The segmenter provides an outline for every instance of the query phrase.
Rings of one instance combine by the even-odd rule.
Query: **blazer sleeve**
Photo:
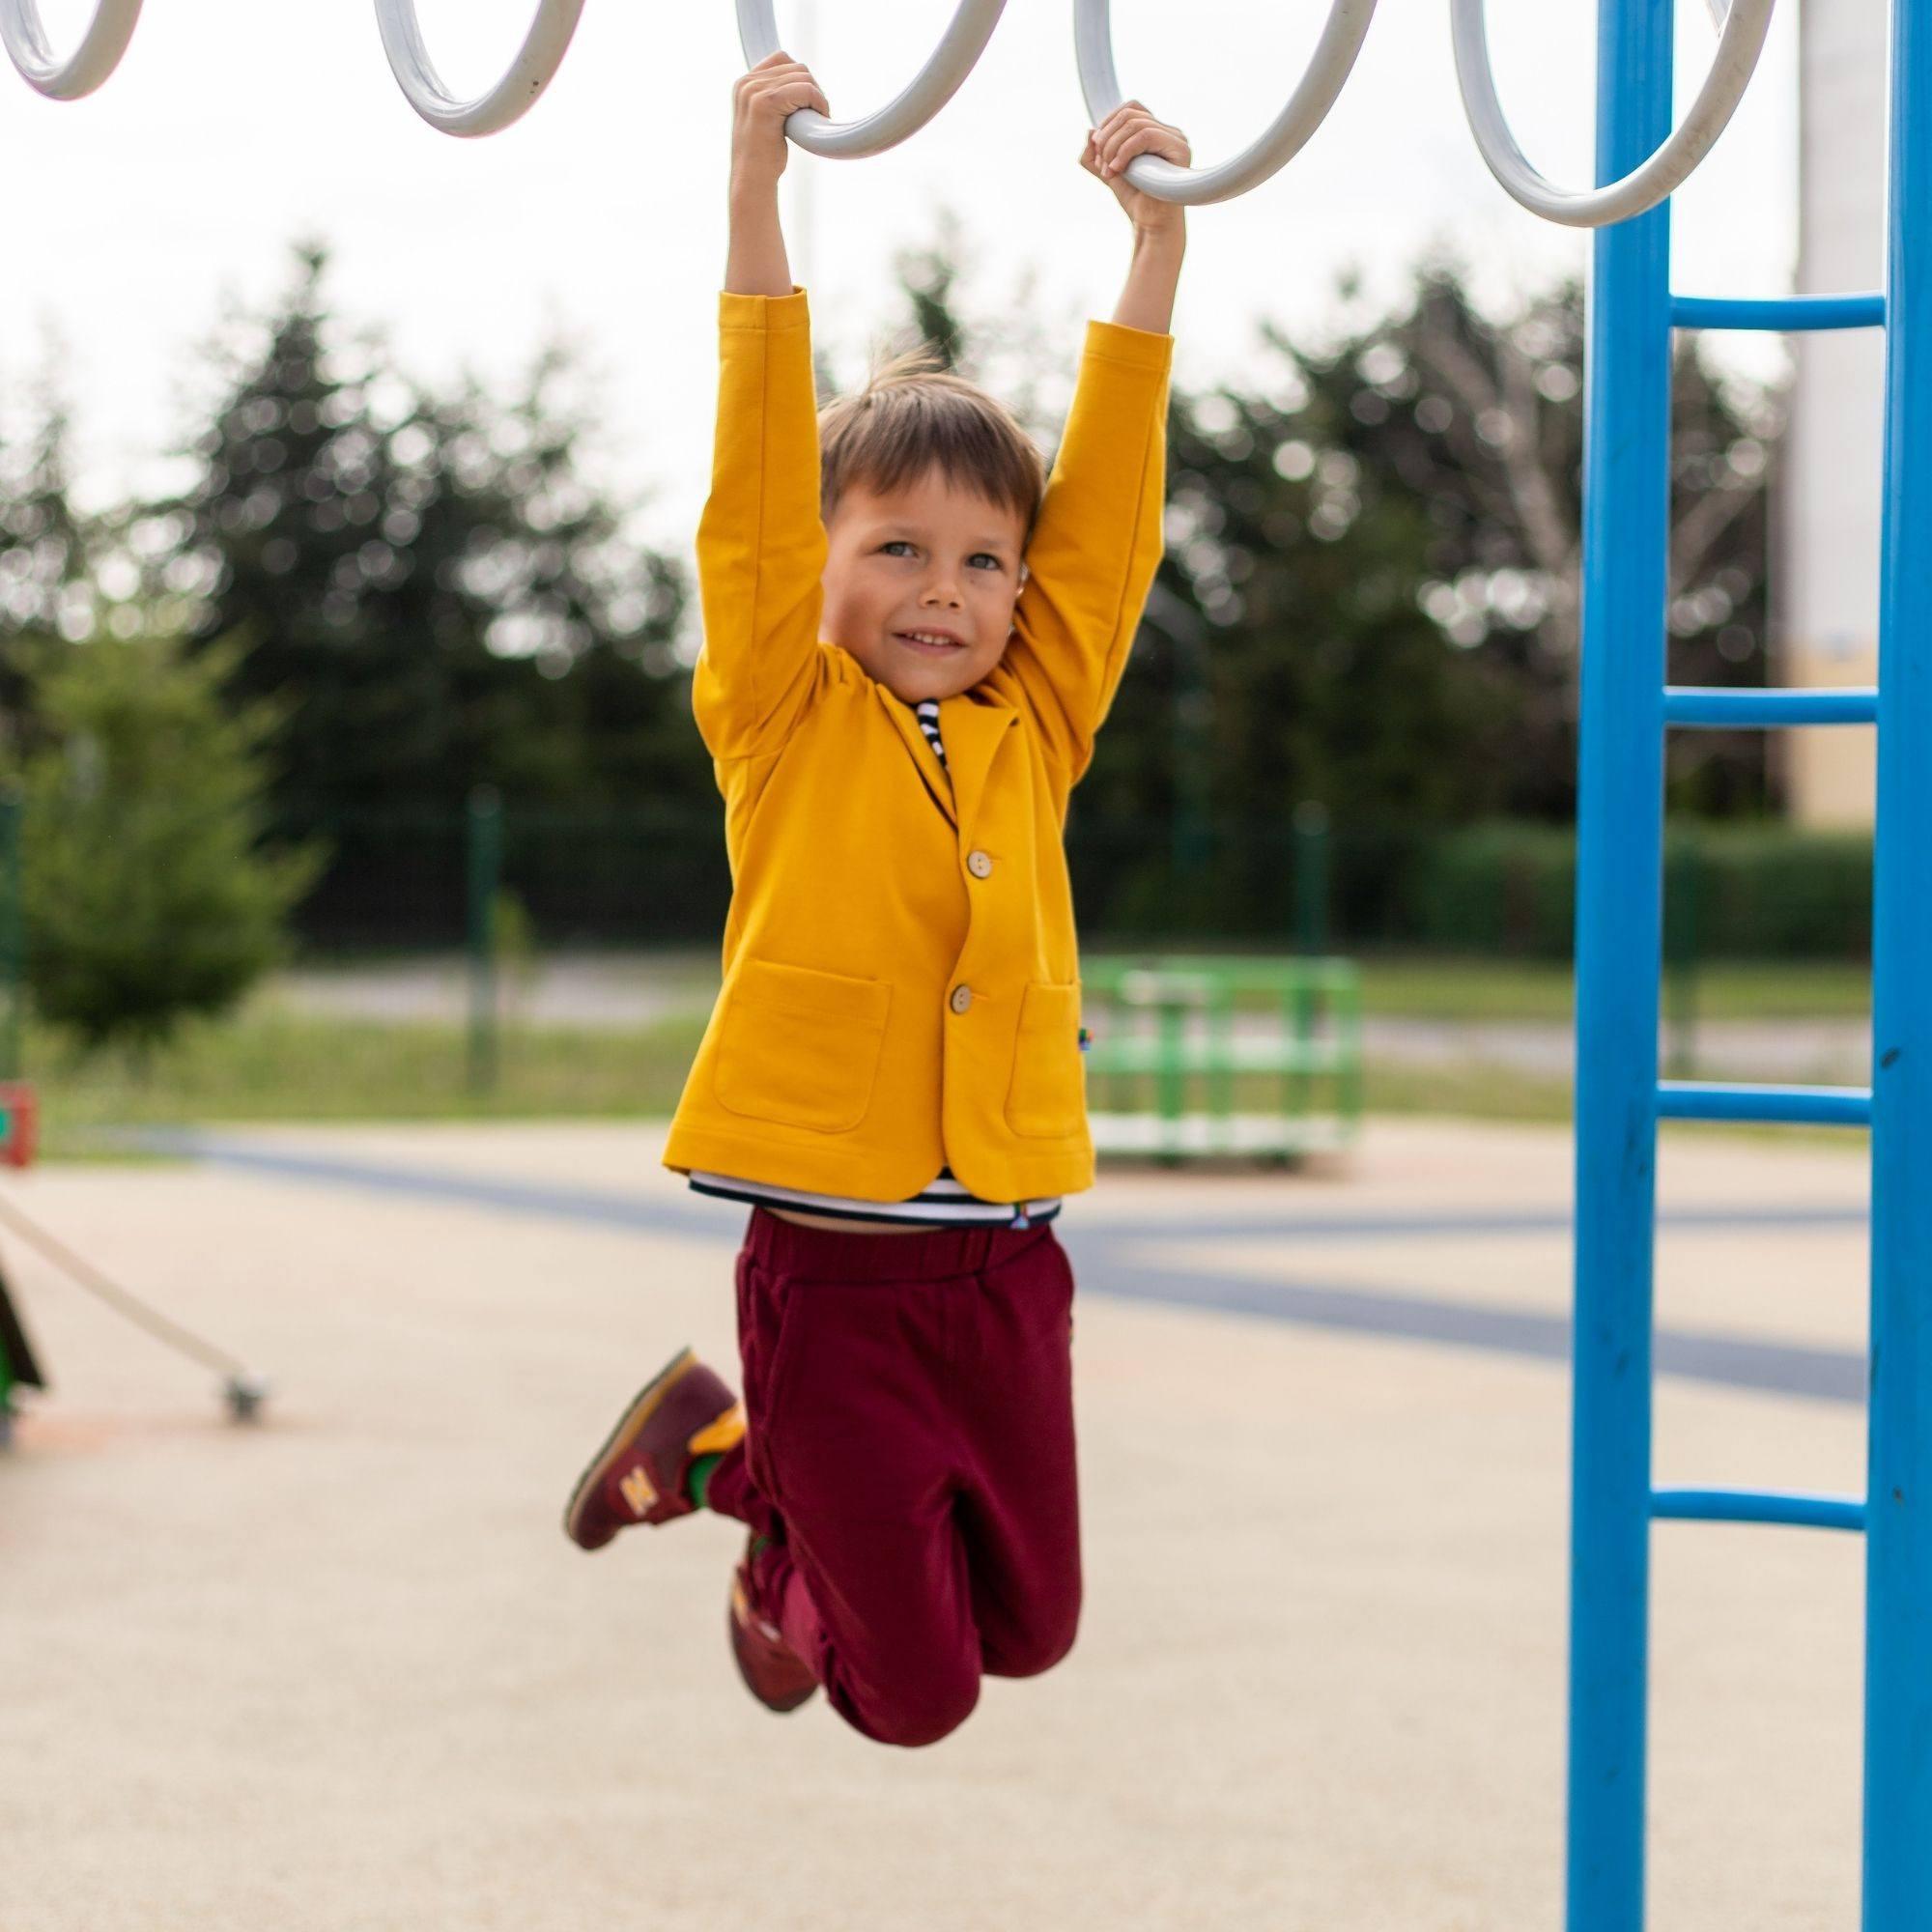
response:
[[[776,751],[790,732],[815,686],[827,540],[820,515],[817,418],[806,294],[797,286],[784,298],[722,293],[720,298],[720,371],[712,481],[696,538],[703,639],[693,685],[694,708],[701,736],[715,759],[731,760]]]
[[[1026,557],[1029,575],[1015,607],[1014,632],[993,681],[1033,715],[1048,751],[1074,782],[1092,758],[1094,739],[1113,700],[1164,546],[1167,398],[1174,337],[1094,320],[1089,322],[1075,394]]]

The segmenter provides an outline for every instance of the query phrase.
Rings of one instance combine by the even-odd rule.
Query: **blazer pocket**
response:
[[[869,1107],[880,1060],[892,992],[888,983],[749,958],[726,996],[713,1081],[716,1097],[726,1110],[753,1119],[828,1133],[846,1132],[860,1124]]]
[[[1036,1138],[1065,1138],[1080,1133],[1085,1118],[1084,1068],[1079,1048],[1080,986],[1076,983],[1029,982],[1023,995],[1006,1112],[1007,1124],[1018,1135]]]

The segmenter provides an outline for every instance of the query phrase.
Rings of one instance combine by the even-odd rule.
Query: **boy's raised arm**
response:
[[[1082,165],[1108,183],[1134,222],[1133,256],[1113,320],[1089,322],[1075,396],[1027,554],[1028,577],[1015,609],[1013,637],[995,680],[1011,679],[1071,783],[1085,773],[1094,737],[1113,700],[1163,550],[1166,485],[1166,413],[1173,343],[1169,330],[1185,245],[1184,210],[1136,191],[1124,181],[1124,166],[1138,153],[1153,153],[1184,164],[1190,156],[1185,139],[1130,100],[1091,135]]]
[[[805,69],[778,53],[735,83],[728,260],[720,305],[720,375],[712,485],[696,535],[704,641],[694,678],[694,706],[701,735],[715,758],[736,759],[778,748],[809,691],[817,643],[827,540],[820,517],[816,402],[806,295],[792,283],[779,217],[778,182],[787,159],[783,119],[801,105],[830,110]]]

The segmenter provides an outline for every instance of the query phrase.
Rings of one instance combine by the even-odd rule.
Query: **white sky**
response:
[[[188,346],[210,333],[227,291],[259,307],[286,282],[291,239],[319,232],[335,246],[331,295],[345,322],[385,325],[404,366],[433,382],[467,364],[498,378],[522,364],[551,318],[582,335],[608,384],[603,473],[655,494],[640,522],[659,546],[687,551],[708,472],[732,78],[742,66],[729,0],[590,0],[562,74],[524,123],[485,141],[451,140],[418,122],[388,75],[370,0],[156,0],[107,87],[80,103],[45,103],[0,65],[0,109],[10,165],[8,272],[0,288],[0,382],[14,384],[36,363],[49,323],[67,339],[83,497],[93,502],[132,489],[177,429]],[[1520,212],[1485,173],[1460,115],[1443,0],[1383,0],[1362,58],[1328,126],[1287,171],[1243,199],[1189,213],[1190,249],[1176,319],[1178,381],[1192,387],[1236,374],[1255,354],[1257,318],[1319,325],[1345,262],[1386,289],[1429,242],[1445,240],[1479,263],[1493,295],[1583,268],[1588,240]],[[966,290],[970,313],[1007,295],[1031,265],[1048,322],[1064,323],[1070,372],[1081,316],[1110,313],[1127,255],[1127,226],[1110,192],[1076,165],[1087,124],[1073,65],[1070,0],[1011,0],[990,49],[951,106],[922,134],[882,157],[835,163],[794,152],[784,189],[789,227],[809,169],[813,259],[793,262],[841,375],[855,372],[872,336],[895,322],[893,252],[930,238],[941,200],[959,212],[978,268]],[[1170,0],[1114,0],[1117,62],[1124,89],[1189,133],[1198,160],[1222,159],[1261,130],[1292,87],[1325,12],[1321,0],[1189,0],[1179,31]],[[1796,18],[1783,7],[1751,98],[1676,208],[1677,286],[1710,294],[1787,289],[1796,250]],[[1589,170],[1594,14],[1590,0],[1489,0],[1500,85],[1523,146],[1548,173],[1582,185]],[[935,44],[953,0],[816,0],[814,44],[787,44],[814,67],[837,116],[857,117],[895,94]],[[418,0],[426,35],[451,86],[479,89],[518,44],[535,0]],[[1683,0],[1679,98],[1695,85],[1712,43],[1703,6]],[[56,44],[73,43],[93,0],[40,0]],[[800,9],[780,0],[781,31],[797,39]]]

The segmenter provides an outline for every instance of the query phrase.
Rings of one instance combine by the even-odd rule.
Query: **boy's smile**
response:
[[[823,634],[855,657],[867,673],[906,702],[953,696],[976,685],[997,666],[1007,645],[1022,580],[1023,521],[1015,511],[971,491],[955,489],[934,468],[918,481],[887,494],[856,481],[842,495],[829,521]]]

